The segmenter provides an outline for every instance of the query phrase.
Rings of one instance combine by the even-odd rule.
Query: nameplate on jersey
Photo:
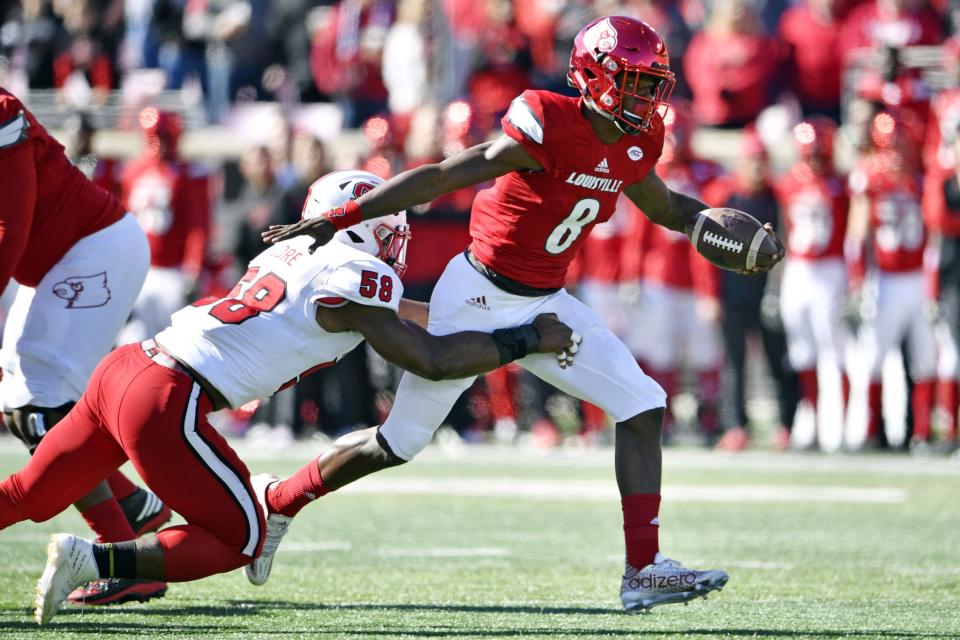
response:
[[[623,181],[611,178],[604,178],[576,172],[571,172],[566,181],[566,182],[583,188],[602,191],[613,193],[619,193],[622,189]]]
[[[0,148],[12,146],[26,138],[29,125],[22,111],[19,114],[0,126]]]

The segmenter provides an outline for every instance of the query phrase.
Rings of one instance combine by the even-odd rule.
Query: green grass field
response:
[[[42,568],[45,540],[52,531],[86,532],[73,509],[44,524],[22,523],[0,533],[0,638],[157,636],[167,638],[588,638],[616,637],[685,638],[960,638],[960,462],[885,457],[747,453],[733,457],[690,450],[667,450],[661,536],[663,551],[691,566],[723,568],[732,576],[725,590],[688,606],[668,605],[645,615],[623,615],[617,598],[623,557],[619,503],[612,479],[612,450],[542,452],[478,447],[453,454],[433,447],[412,464],[368,478],[303,510],[280,549],[269,584],[259,588],[248,585],[241,570],[190,584],[173,584],[165,599],[104,609],[64,608],[48,628],[38,628],[31,619],[33,586]],[[315,454],[307,444],[282,454],[258,455],[237,446],[252,470],[287,474]],[[22,464],[26,454],[6,437],[0,440],[0,473],[7,474]]]

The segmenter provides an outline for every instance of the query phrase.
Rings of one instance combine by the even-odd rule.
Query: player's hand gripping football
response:
[[[308,249],[311,254],[319,247],[328,243],[333,237],[337,230],[329,218],[329,213],[321,216],[284,225],[272,225],[260,235],[265,243],[274,244],[297,236],[308,235],[315,240]]]
[[[537,316],[532,323],[537,330],[540,336],[537,353],[556,353],[561,369],[572,365],[581,341],[581,336],[564,323],[560,322],[555,313],[545,313]]]
[[[762,226],[767,232],[770,238],[776,246],[777,250],[771,257],[771,261],[767,263],[758,264],[752,268],[739,270],[738,272],[744,275],[754,275],[768,271],[777,264],[782,261],[785,255],[785,248],[781,240],[774,230],[772,224],[767,223]]]

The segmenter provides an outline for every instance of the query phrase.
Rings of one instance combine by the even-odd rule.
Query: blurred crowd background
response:
[[[719,447],[902,448],[925,454],[955,451],[958,402],[956,333],[960,322],[960,190],[955,159],[960,118],[960,4],[952,0],[398,0],[27,0],[0,3],[0,84],[21,98],[98,184],[117,194],[150,235],[153,267],[122,342],[150,337],[169,322],[171,312],[199,296],[226,296],[262,245],[258,235],[267,225],[297,220],[309,185],[329,170],[361,167],[386,178],[406,168],[441,159],[498,134],[500,118],[513,98],[529,87],[572,94],[564,78],[575,32],[597,15],[630,15],[650,23],[667,41],[678,83],[665,117],[668,141],[658,171],[671,187],[774,223],[787,240],[790,258],[767,278],[721,273],[694,255],[685,237],[648,225],[626,200],[611,221],[595,228],[568,286],[602,316],[670,395],[666,441]],[[334,369],[323,370],[279,395],[222,417],[221,428],[273,444],[380,423],[390,408],[399,373],[362,345]],[[454,441],[529,440],[544,447],[608,442],[613,433],[602,411],[563,395],[512,365],[479,379],[447,419]],[[407,296],[426,301],[446,262],[468,245],[468,215],[475,190],[468,188],[411,211],[412,242],[405,285]]]

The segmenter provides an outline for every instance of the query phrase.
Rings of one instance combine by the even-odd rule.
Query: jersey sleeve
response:
[[[3,195],[3,201],[0,205],[0,293],[2,293],[16,269],[20,259],[26,249],[33,220],[37,190],[37,179],[32,150],[29,145],[18,145],[9,149],[0,149],[0,191]]]
[[[502,128],[506,134],[521,144],[528,153],[547,171],[551,170],[554,163],[544,141],[544,112],[543,105],[536,91],[527,90],[513,100],[507,112],[501,120]]]
[[[370,257],[370,260],[352,260],[337,267],[333,271],[314,279],[314,291],[309,297],[310,306],[317,304],[330,307],[339,307],[351,302],[364,305],[383,307],[398,311],[399,303],[403,293],[403,286],[397,274],[387,265]]]
[[[7,152],[7,150],[17,146],[27,138],[30,126],[23,107],[19,101],[14,96],[7,94],[0,94],[0,154]]]

